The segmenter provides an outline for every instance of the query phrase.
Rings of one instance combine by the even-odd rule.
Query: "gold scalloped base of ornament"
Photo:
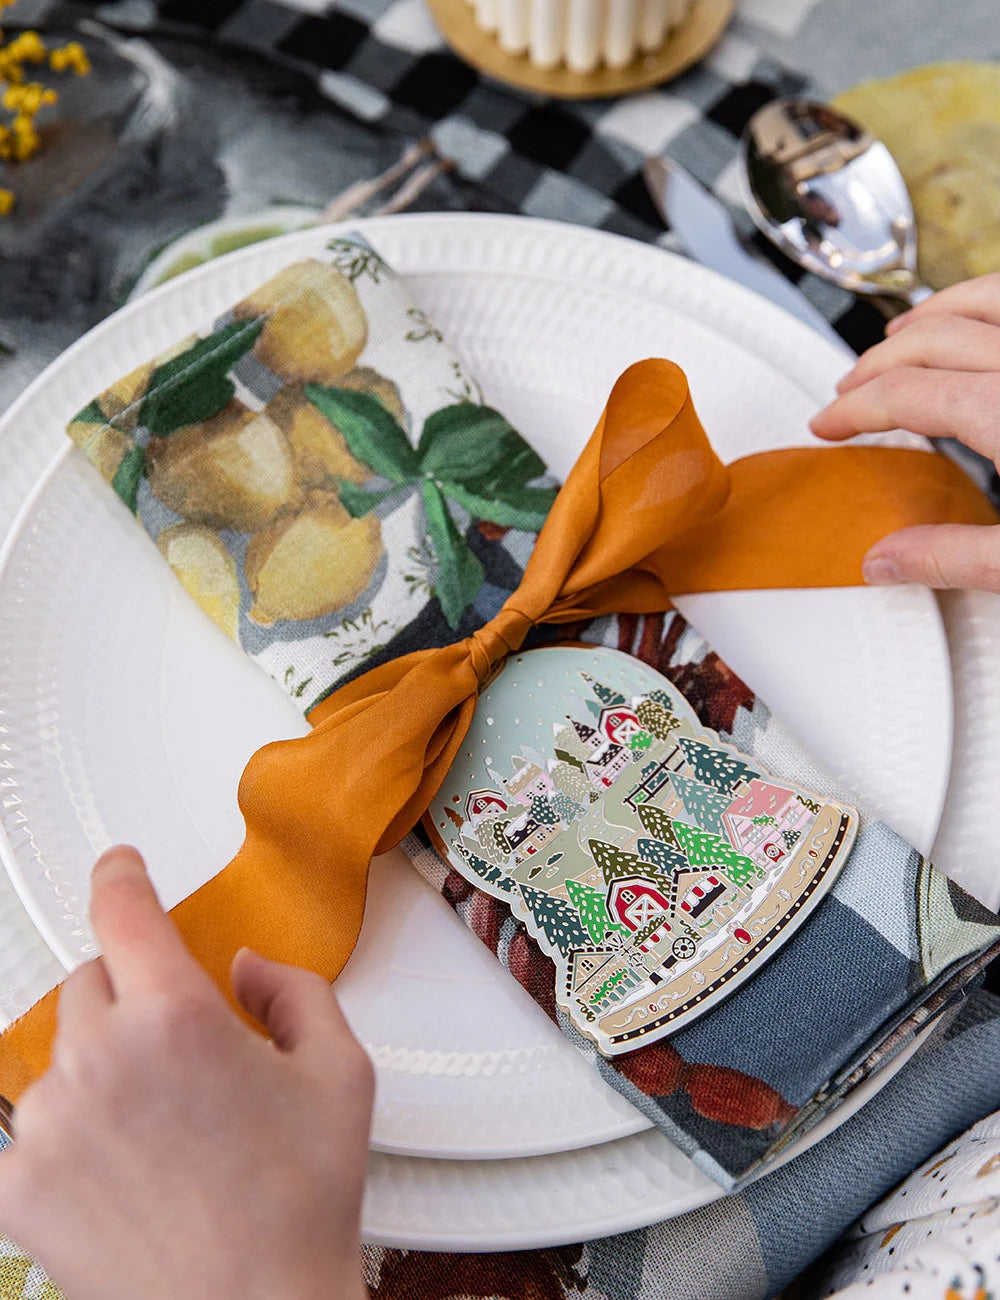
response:
[[[703,57],[719,39],[734,14],[736,0],[698,0],[685,23],[672,34],[661,49],[641,55],[624,68],[599,67],[590,73],[574,72],[565,67],[541,68],[532,63],[527,55],[513,55],[502,50],[496,38],[477,27],[469,0],[426,0],[431,12],[445,39],[455,52],[481,72],[520,89],[560,98],[599,98],[615,96],[654,86],[675,77]]]

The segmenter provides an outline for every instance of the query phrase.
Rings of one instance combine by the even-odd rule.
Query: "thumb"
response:
[[[242,1007],[266,1028],[276,1046],[290,1052],[312,1040],[333,1034],[351,1037],[351,1032],[331,988],[321,976],[300,968],[272,961],[245,947],[234,958],[231,975],[234,994]]]
[[[869,550],[863,561],[863,575],[866,583],[873,585],[916,583],[938,589],[964,588],[1000,593],[1000,526],[942,524],[908,527],[885,537]]]

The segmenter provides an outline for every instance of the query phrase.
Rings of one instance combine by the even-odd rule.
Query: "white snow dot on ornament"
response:
[[[540,678],[536,680],[536,685],[539,687],[543,687],[545,683],[544,684],[544,679]]]
[[[489,715],[486,719],[486,724],[490,726],[494,725],[495,719]]]

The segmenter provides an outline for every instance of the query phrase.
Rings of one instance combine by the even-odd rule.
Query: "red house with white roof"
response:
[[[496,816],[508,812],[509,808],[507,801],[495,791],[488,789],[482,789],[471,792],[468,796],[466,802],[466,816],[475,826],[483,817]]]
[[[602,736],[616,744],[627,747],[634,736],[643,729],[635,712],[626,705],[605,707],[599,716],[598,729]]]

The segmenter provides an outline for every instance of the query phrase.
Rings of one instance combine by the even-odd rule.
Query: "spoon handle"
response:
[[[934,290],[927,285],[915,280],[911,285],[899,291],[901,298],[907,303],[908,307],[914,307],[934,294]]]

